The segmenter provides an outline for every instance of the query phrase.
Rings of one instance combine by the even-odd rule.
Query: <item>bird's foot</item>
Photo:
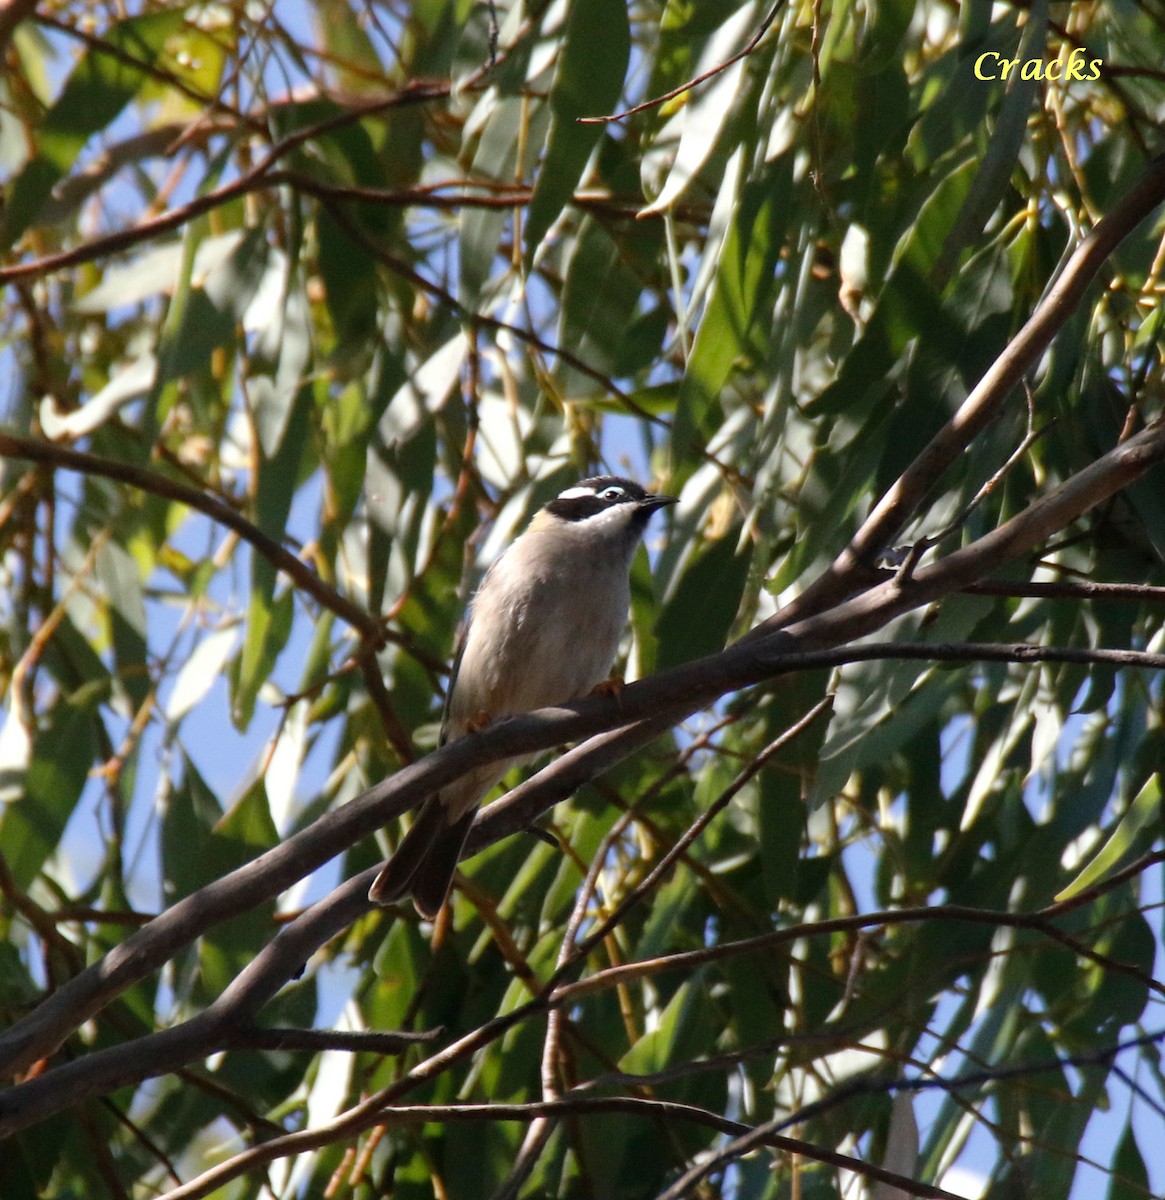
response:
[[[466,731],[471,734],[479,732],[487,727],[492,723],[493,717],[491,713],[483,710],[469,718],[466,723]]]
[[[592,689],[590,694],[596,696],[610,696],[618,700],[625,685],[624,677],[616,675],[599,683]]]

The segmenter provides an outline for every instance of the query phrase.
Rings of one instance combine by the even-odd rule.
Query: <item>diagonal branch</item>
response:
[[[558,1100],[524,1103],[417,1105],[395,1107],[390,1114],[393,1124],[487,1120],[532,1122],[543,1118],[564,1118],[613,1113],[648,1116],[667,1121],[686,1121],[739,1137],[754,1136],[756,1145],[763,1145],[885,1183],[905,1194],[936,1200],[962,1200],[957,1195],[825,1147],[774,1132],[766,1125],[754,1129],[699,1106],[675,1101],[638,1097],[589,1097],[570,1095]],[[321,1148],[384,1119],[383,1114],[356,1127],[346,1121],[341,1131],[330,1129],[344,1121],[344,1113],[305,1145],[305,1134],[289,1134],[236,1156],[186,1184],[161,1195],[160,1200],[197,1200],[250,1169],[310,1148]]]
[[[165,1073],[217,1050],[250,1043],[255,1015],[318,949],[368,911],[367,891],[377,868],[371,868],[347,881],[285,926],[207,1009],[183,1024],[98,1051],[44,1073],[0,1095],[0,1137],[82,1100]],[[1125,966],[1060,933],[1050,918],[1080,906],[1080,896],[1033,915],[1017,915],[950,905],[839,918],[688,953],[608,969],[578,983],[558,985],[550,995],[554,1005],[575,1003],[582,996],[667,969],[688,969],[818,932],[845,932],[926,919],[927,915],[982,923],[988,921],[1038,931],[1109,970],[1126,972]],[[1072,653],[1038,646],[959,646],[892,644],[786,655],[779,660],[782,671],[879,658],[903,658],[936,661],[1079,661]],[[532,795],[542,807],[549,807],[545,777],[559,783],[561,760],[486,810],[475,827],[469,853],[522,829]],[[1122,651],[1093,651],[1102,661],[1165,670],[1165,656]],[[555,972],[552,983],[586,955],[596,938],[590,937]],[[1165,987],[1129,968],[1138,981],[1165,995]],[[563,757],[593,766],[581,748]],[[166,926],[171,909],[153,922],[156,933]]]
[[[1123,240],[1165,200],[1165,154],[1150,160],[1136,184],[1082,241],[1055,282],[1028,321],[990,367],[961,406],[881,498],[860,529],[830,567],[794,601],[746,636],[755,637],[825,609],[852,592],[863,570],[872,564],[878,552],[888,546],[912,512],[916,511],[951,464],[994,417],[1025,372],[1031,369],[1076,307],[1103,264]]]
[[[544,772],[546,792],[518,789],[504,804],[510,832],[514,813],[538,812],[638,746],[722,696],[789,671],[839,663],[864,651],[837,647],[876,630],[892,618],[962,588],[1036,546],[1165,457],[1165,421],[1130,438],[996,530],[903,581],[897,577],[791,628],[627,685],[617,698],[602,696],[504,721],[437,750],[248,863],[174,905],[42,1002],[32,1013],[0,1035],[0,1070],[21,1071],[55,1050],[76,1028],[127,987],[162,965],[175,951],[215,924],[276,894],[439,787],[483,763],[527,755],[600,732],[604,735],[571,751]],[[262,1003],[303,964],[303,944],[295,942],[315,910],[311,910],[276,937],[210,1008],[189,1024],[165,1031],[165,1056],[198,1055]],[[84,1079],[83,1094],[100,1089],[106,1066],[85,1075],[85,1059],[45,1074],[0,1096],[0,1132],[9,1132],[47,1104],[50,1111],[60,1102],[53,1089],[60,1077]],[[355,917],[367,902],[351,880],[342,890],[345,903],[328,908],[329,919]],[[496,805],[483,815],[470,849],[492,834]],[[1165,668],[1165,657],[1138,655],[1137,665]],[[1015,649],[991,647],[978,652],[1015,656]],[[1035,646],[1023,654],[1056,656],[1055,650]],[[113,1076],[122,1079],[120,1064],[112,1064]]]
[[[903,580],[896,575],[825,612],[775,632],[763,625],[722,653],[691,665],[730,670],[738,654],[754,649],[773,664],[773,672],[835,664],[839,660],[810,648],[834,647],[875,632],[898,615],[970,586],[1001,569],[1006,563],[1042,545],[1050,533],[1066,526],[1091,507],[1111,496],[1165,456],[1165,422],[1159,422],[1114,449],[984,537]],[[630,721],[566,753],[542,772],[487,808],[468,839],[468,853],[475,852],[494,839],[490,820],[503,821],[509,833],[526,827],[545,809],[567,797],[595,775],[617,764],[686,715],[676,716],[663,708],[635,723]],[[999,661],[1039,661],[1039,655],[1063,655],[1062,661],[1122,664],[1106,656],[1139,652],[1007,646],[977,646],[974,652],[985,658],[997,656]],[[877,649],[850,647],[842,657],[846,659],[878,654]],[[622,697],[635,696],[646,681],[628,686]],[[1155,668],[1159,657],[1141,658],[1137,665]],[[673,671],[653,677],[656,682],[671,678]]]
[[[397,107],[405,107],[447,97],[452,89],[451,83],[409,83],[390,96],[347,108],[332,117],[295,131],[279,141],[251,168],[232,181],[185,204],[104,237],[95,238],[63,252],[0,268],[0,284],[32,279],[113,254],[152,237],[180,228],[195,218],[266,185],[266,177],[278,161],[306,142],[375,114]]]
[[[0,457],[16,458],[122,482],[154,495],[183,504],[200,512],[236,533],[322,606],[346,621],[358,631],[362,640],[375,647],[384,643],[385,635],[380,622],[326,583],[313,569],[225,502],[211,494],[144,468],[65,447],[52,442],[0,432]]]

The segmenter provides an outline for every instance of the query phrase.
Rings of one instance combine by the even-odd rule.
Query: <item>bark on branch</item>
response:
[[[895,578],[803,622],[627,686],[618,697],[599,697],[505,721],[436,751],[242,867],[185,898],[61,988],[0,1037],[0,1071],[18,1073],[57,1049],[67,1036],[122,991],[161,966],[174,952],[219,922],[272,897],[451,780],[482,763],[533,753],[598,733],[603,735],[565,755],[546,772],[553,782],[536,800],[540,811],[662,731],[726,694],[790,671],[846,659],[836,648],[883,627],[892,618],[958,590],[1029,550],[1165,458],[1165,422],[1156,423],[1123,443],[994,531],[905,580]],[[262,983],[251,988],[243,974],[199,1018],[159,1036],[149,1060],[161,1070],[206,1053],[247,1019],[302,965],[304,947],[294,939],[295,921],[254,960]],[[52,1112],[63,1093],[79,1100],[73,1084],[85,1095],[131,1080],[133,1062],[120,1047],[53,1070],[0,1096],[0,1136],[26,1123],[45,1103]],[[344,902],[326,908],[328,928],[341,914],[350,921],[365,902],[345,885]],[[520,817],[528,817],[529,793],[506,801]],[[492,815],[487,812],[470,849],[478,848]],[[814,653],[833,650],[833,659]]]
[[[872,565],[877,554],[890,545],[911,514],[918,510],[945,471],[993,419],[1024,374],[1031,369],[1078,304],[1107,259],[1127,236],[1165,200],[1165,153],[1151,160],[1129,192],[1085,237],[1028,321],[986,372],[961,406],[886,492],[844,550],[818,579],[788,606],[749,634],[754,637],[828,607],[852,591],[856,580]]]

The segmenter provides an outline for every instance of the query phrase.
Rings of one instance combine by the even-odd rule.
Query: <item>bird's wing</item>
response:
[[[468,614],[461,623],[457,636],[454,657],[447,683],[442,712],[438,744],[443,747],[449,739],[452,703],[458,676],[468,637],[468,632],[471,618]]]

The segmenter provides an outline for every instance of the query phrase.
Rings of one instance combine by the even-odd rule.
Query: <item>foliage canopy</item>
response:
[[[1164,160],[1151,158],[1165,109],[1165,13],[1159,4],[831,3],[403,3],[51,5],[0,10],[4,427],[0,434],[0,689],[0,1064],[0,1194],[30,1196],[762,1197],[1159,1195],[1165,1166],[1147,1154],[1165,1099],[1160,1063],[1162,652],[1165,540],[1162,315]],[[455,623],[478,571],[548,497],[597,466],[651,479],[682,498],[666,533],[636,562],[623,694],[498,727],[430,756]],[[369,875],[426,789],[515,745],[580,746],[490,810],[437,927],[365,904]],[[984,78],[983,64],[1015,60],[1008,80]],[[1094,80],[1046,64],[1099,62]]]

